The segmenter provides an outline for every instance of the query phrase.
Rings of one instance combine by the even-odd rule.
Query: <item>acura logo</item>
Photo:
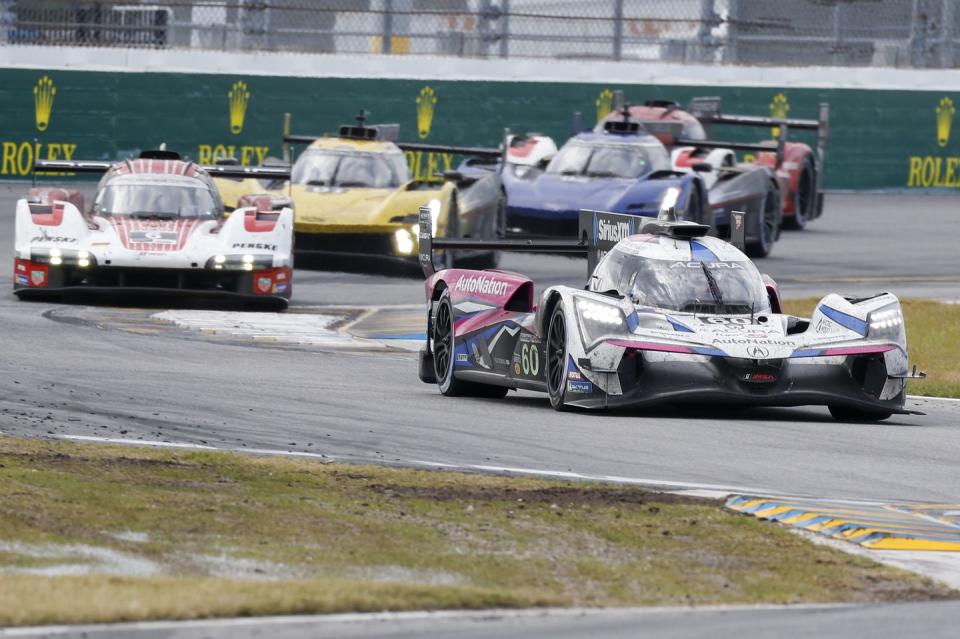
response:
[[[753,346],[748,349],[748,354],[751,358],[756,359],[766,359],[770,353],[766,349],[760,346]]]

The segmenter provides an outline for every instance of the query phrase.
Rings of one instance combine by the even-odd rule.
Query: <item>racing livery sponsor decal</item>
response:
[[[616,243],[628,237],[632,234],[632,224],[626,221],[610,222],[600,217],[597,223],[597,240]]]
[[[593,390],[593,384],[588,381],[579,381],[569,380],[567,383],[567,390],[574,393],[588,394],[592,394]]]
[[[178,233],[170,231],[146,230],[148,231],[133,231],[129,233],[130,243],[157,244],[176,244],[178,240]]]
[[[257,292],[262,293],[267,293],[271,291],[273,286],[273,280],[268,276],[262,276],[257,278],[256,282],[257,288]]]
[[[237,242],[232,245],[232,249],[243,249],[260,250],[277,251],[277,244],[257,243],[249,242],[245,243]]]
[[[165,221],[132,219],[121,216],[110,216],[109,220],[125,248],[135,251],[150,252],[174,252],[182,249],[193,230],[197,227],[199,220],[195,219]]]
[[[676,261],[671,264],[670,269],[680,269],[684,268],[693,269],[702,269],[704,266],[711,269],[724,270],[724,269],[733,270],[744,268],[741,263],[730,261],[714,261],[710,262],[692,261]]]
[[[16,280],[19,285],[24,286],[30,286],[30,278],[25,275],[17,273]]]
[[[506,293],[508,286],[507,282],[502,281],[495,278],[481,275],[475,276],[462,275],[457,281],[454,287],[455,291],[467,293],[476,293],[495,296],[501,296]]]
[[[29,243],[41,243],[46,242],[60,244],[70,244],[78,242],[77,238],[73,238],[64,236],[51,236],[45,228],[41,228],[38,235],[32,236]]]
[[[456,361],[459,362],[467,362],[469,358],[467,354],[465,353],[458,353],[456,356]]]

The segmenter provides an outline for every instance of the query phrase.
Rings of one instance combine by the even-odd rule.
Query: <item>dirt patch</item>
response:
[[[554,504],[566,506],[649,506],[654,507],[662,505],[718,505],[718,500],[668,493],[647,492],[632,488],[605,487],[601,486],[579,487],[573,485],[530,489],[503,487],[491,487],[475,488],[468,486],[404,486],[393,484],[370,484],[365,487],[375,493],[389,497],[426,499],[444,502],[452,501],[463,502],[510,502],[534,504]]]

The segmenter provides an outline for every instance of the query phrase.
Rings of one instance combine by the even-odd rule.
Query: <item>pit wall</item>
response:
[[[829,189],[862,190],[960,187],[960,132],[954,131],[955,103],[960,102],[959,72],[829,69],[742,69],[606,63],[562,63],[555,61],[458,61],[376,56],[350,60],[336,56],[237,55],[194,52],[125,52],[6,46],[0,50],[0,179],[29,178],[33,159],[121,159],[162,143],[200,162],[212,162],[216,156],[231,156],[248,165],[281,155],[282,113],[292,112],[294,133],[313,134],[334,131],[364,108],[372,113],[370,122],[399,122],[402,140],[444,144],[496,146],[506,126],[517,132],[542,132],[563,142],[571,133],[576,111],[583,127],[592,126],[609,107],[614,89],[623,89],[629,102],[668,98],[684,104],[694,96],[722,96],[725,112],[815,119],[820,101],[831,103],[831,127],[824,187]],[[424,178],[455,166],[459,159],[448,154],[408,153],[413,174]],[[716,128],[711,137],[741,141],[770,137],[769,130]],[[812,133],[790,134],[813,144]]]

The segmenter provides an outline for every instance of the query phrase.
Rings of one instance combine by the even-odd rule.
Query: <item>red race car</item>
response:
[[[735,154],[738,145],[708,141],[708,132],[712,125],[724,125],[771,128],[779,135],[776,140],[766,142],[770,147],[770,151],[760,151],[739,164],[759,164],[775,170],[781,184],[782,201],[782,226],[791,229],[803,229],[809,221],[820,216],[823,210],[823,194],[820,189],[828,132],[829,104],[821,103],[817,120],[733,115],[722,114],[720,97],[693,98],[686,109],[671,101],[649,101],[640,106],[628,106],[631,118],[640,121],[647,130],[657,136],[670,149],[674,170],[686,172],[698,171],[711,184],[721,172],[738,170]],[[787,141],[788,132],[792,129],[817,131],[816,149],[804,143]],[[614,110],[596,126],[602,127],[604,122],[618,118],[623,108],[622,92],[615,93]]]

